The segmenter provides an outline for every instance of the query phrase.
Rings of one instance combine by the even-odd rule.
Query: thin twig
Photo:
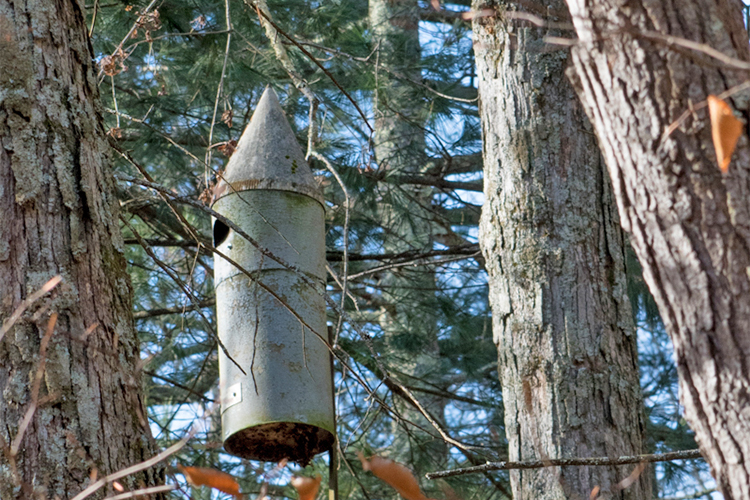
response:
[[[147,495],[164,492],[171,491],[178,488],[178,484],[169,484],[167,485],[163,485],[140,489],[105,498],[104,500],[123,500],[140,496],[146,497]]]
[[[37,291],[32,294],[19,305],[10,317],[4,322],[2,327],[0,330],[0,342],[6,333],[11,329],[28,307],[52,290],[63,280],[60,274],[52,278],[48,281]]]
[[[107,484],[130,475],[149,468],[164,460],[184,447],[190,439],[194,436],[197,431],[197,427],[190,430],[186,436],[181,440],[165,450],[151,458],[127,468],[118,471],[98,480],[74,497],[72,500],[83,500]]]
[[[654,41],[661,42],[669,46],[676,46],[686,48],[690,50],[702,53],[720,62],[730,68],[743,71],[750,71],[750,62],[745,61],[728,56],[720,51],[706,44],[692,41],[684,38],[668,35],[653,31],[624,31],[634,36]]]
[[[110,75],[111,81],[112,95],[116,120],[116,128],[120,129],[120,119],[117,100],[116,95],[114,80],[114,75]]]
[[[175,147],[191,158],[197,163],[206,165],[203,160],[200,159],[191,152],[181,145],[179,144],[167,134],[149,124],[145,121],[131,116],[125,113],[119,112],[105,107],[105,111],[111,114],[115,114],[119,117],[121,117],[144,126],[157,133]],[[119,147],[112,143],[110,144],[118,153],[123,154]]]
[[[627,29],[617,29],[602,32],[596,40],[602,40],[615,35],[629,34],[635,37],[663,43],[668,46],[676,46],[702,53],[720,62],[730,68],[743,71],[750,71],[750,62],[731,57],[716,49],[706,44],[671,35],[667,35],[654,31],[646,30],[642,31]],[[567,23],[553,23],[533,14],[522,12],[507,12],[503,15],[507,18],[528,21],[540,27],[545,27],[569,30],[573,27]],[[573,45],[579,43],[577,40],[559,39],[555,37],[554,41],[564,45]]]
[[[94,0],[92,19],[90,28],[88,32],[88,35],[90,39],[92,36],[95,25],[97,18],[97,14],[99,6],[99,0]]]
[[[329,274],[333,279],[335,283],[339,286],[339,289],[343,289],[343,284],[341,280],[338,275],[328,262],[326,262],[326,269]],[[350,292],[352,291],[347,291],[347,295],[353,303],[356,311],[360,313],[359,304],[357,298]]]
[[[253,6],[261,16],[263,16],[277,32],[285,37],[301,51],[306,56],[317,65],[353,105],[372,134],[374,131],[362,110],[357,103],[343,87],[338,82],[332,74],[309,52],[298,42],[283,30],[264,12],[254,5],[252,1],[249,0],[245,0],[248,4]]]
[[[435,479],[489,471],[519,469],[535,469],[556,466],[609,466],[624,465],[645,462],[649,463],[679,460],[698,459],[703,458],[699,450],[695,449],[658,454],[650,454],[630,456],[623,456],[615,458],[605,457],[551,459],[514,462],[507,461],[495,462],[489,462],[479,466],[434,472],[425,474],[426,479]]]
[[[225,17],[227,32],[227,38],[220,80],[218,84],[209,133],[208,146],[205,157],[204,180],[207,187],[209,186],[209,173],[212,156],[213,135],[217,112],[220,99],[223,89],[231,42],[231,36],[232,32],[229,3],[229,0],[225,0]]]
[[[718,490],[715,488],[711,488],[707,489],[700,490],[683,496],[677,497],[666,497],[661,500],[690,500],[700,498],[709,495]]]
[[[192,303],[199,303],[197,298],[190,289],[190,287],[181,279],[174,272],[169,266],[156,256],[156,255],[148,246],[137,231],[122,215],[120,219],[140,242],[143,249],[156,264],[182,289],[186,296],[190,299]],[[228,350],[221,340],[208,319],[199,309],[195,309],[203,319],[208,331],[213,335],[222,350],[229,360],[245,375],[248,375],[245,371],[233,357],[229,354]]]
[[[246,0],[245,3],[255,9],[258,15],[259,19],[274,50],[277,59],[293,81],[296,88],[307,98],[310,103],[317,103],[317,99],[312,92],[307,83],[298,73],[285,48],[279,39],[278,35],[282,34],[287,37],[277,26],[272,20],[270,14],[267,4],[265,0],[256,0],[253,2]]]
[[[318,152],[311,150],[309,154],[324,163],[329,171],[337,181],[343,192],[345,197],[345,218],[343,230],[343,247],[342,264],[343,268],[340,285],[342,289],[341,304],[341,310],[344,310],[348,287],[349,276],[348,275],[348,266],[349,262],[348,253],[348,244],[350,217],[350,196],[346,187],[341,177],[327,158]],[[333,347],[337,346],[340,332],[342,327],[343,320],[343,316],[339,315],[334,336]]]
[[[235,32],[232,30],[219,30],[217,31],[202,31],[180,32],[167,33],[163,35],[150,37],[150,40],[139,40],[135,41],[125,48],[129,51],[138,46],[144,43],[151,43],[155,41],[176,37],[202,37],[208,35],[218,35],[225,34],[229,32]]]
[[[199,302],[188,305],[152,309],[140,311],[135,311],[133,314],[135,320],[139,320],[159,316],[171,314],[184,314],[184,313],[208,307],[213,307],[216,303],[215,298],[210,298]],[[146,240],[146,244],[150,243]]]
[[[23,437],[31,421],[39,403],[39,393],[46,365],[46,353],[48,345],[54,331],[58,317],[58,313],[52,313],[48,322],[46,331],[40,345],[39,356],[39,364],[35,375],[31,393],[31,400],[29,406],[19,427],[17,434],[10,447],[10,453],[14,458],[18,453]]]
[[[465,450],[466,446],[449,436],[437,421],[430,415],[413,395],[401,384],[393,379],[382,363],[381,357],[376,350],[370,335],[360,328],[336,302],[317,286],[315,281],[311,279],[295,265],[289,263],[277,256],[261,245],[245,231],[231,220],[199,201],[177,195],[166,188],[153,182],[117,175],[116,178],[147,187],[181,202],[195,207],[219,220],[252,245],[263,255],[270,258],[285,268],[295,272],[303,282],[315,293],[321,296],[333,310],[344,318],[365,343],[384,379],[394,386],[402,389],[402,396],[422,414],[445,441]],[[270,294],[305,327],[318,337],[334,356],[345,366],[351,370],[348,364],[332,347],[325,335],[315,329],[296,311],[291,307],[272,289],[258,280],[259,285]],[[225,260],[254,281],[255,276],[225,254],[210,245],[205,246]],[[374,397],[376,396],[363,379],[352,370],[353,374],[360,384]],[[391,412],[395,411],[381,401],[382,406]]]
[[[308,135],[307,152],[305,158],[308,163],[310,157],[314,151],[317,133],[316,117],[319,104],[319,101],[316,97],[309,101],[310,103],[308,119]]]
[[[163,381],[181,389],[194,395],[198,397],[207,402],[213,403],[217,402],[213,399],[207,397],[191,388],[177,382],[173,380],[162,376],[152,371],[144,369],[142,372],[152,377]]]
[[[388,67],[379,65],[379,62],[375,61],[376,70],[382,70],[400,80],[403,80],[420,87],[428,91],[448,100],[459,102],[472,104],[478,102],[478,97],[472,98],[463,98],[445,94],[437,90],[422,82],[414,80]],[[322,51],[330,53],[336,56],[341,56],[353,61],[368,64],[372,54],[366,57],[361,57],[355,56],[337,49],[331,48],[318,44],[310,42],[299,42],[299,44],[312,47]],[[378,49],[376,48],[373,53]]]
[[[380,266],[357,273],[350,276],[349,278],[353,279],[386,270],[394,269],[402,267],[415,266],[419,264],[419,259],[405,262],[389,264]],[[464,260],[481,255],[481,252],[476,252],[470,255],[428,261],[423,264],[437,265]]]
[[[665,131],[660,142],[660,146],[664,144],[666,140],[689,116],[693,115],[696,111],[706,107],[708,105],[707,100],[706,100],[694,105],[691,104],[688,109],[683,112],[677,120],[673,121]],[[748,80],[731,88],[723,92],[716,97],[724,99],[744,90],[750,88],[750,80]]]

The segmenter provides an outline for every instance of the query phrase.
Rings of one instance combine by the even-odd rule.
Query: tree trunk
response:
[[[63,281],[52,293],[34,303],[0,341],[0,499],[69,499],[90,483],[92,475],[101,476],[148,458],[153,453],[146,412],[140,397],[141,383],[137,369],[139,345],[132,321],[131,291],[123,257],[116,202],[107,155],[108,148],[101,119],[92,50],[87,37],[81,3],[63,0],[58,2],[0,0],[0,246],[0,317],[5,322],[19,305],[53,276],[61,274]],[[46,370],[41,371],[40,345],[52,312],[59,315],[46,355]],[[39,403],[14,457],[11,448],[28,410]],[[157,472],[124,479],[121,483],[133,488],[158,482]],[[38,400],[31,395],[34,377],[43,374]]]
[[[747,74],[729,70],[700,52],[673,49],[663,43],[637,35],[647,31],[685,38],[714,48],[733,58],[750,61],[747,35],[742,20],[740,0],[686,0],[678,3],[633,1],[627,3],[599,0],[568,0],[580,42],[573,51],[574,71],[569,72],[597,133],[608,166],[624,228],[633,234],[631,239],[674,346],[685,413],[723,494],[730,499],[750,498],[750,379],[750,211],[749,180],[750,148],[746,135],[741,138],[726,177],[718,169],[706,110],[696,111],[664,140],[665,130],[692,106],[743,81]],[[728,100],[748,120],[748,98],[745,92]]]
[[[374,149],[379,168],[386,175],[415,174],[428,167],[424,128],[425,106],[416,86],[402,77],[421,82],[421,50],[419,38],[419,6],[417,0],[369,0],[369,19],[373,40],[377,47],[376,90],[373,104],[375,117]],[[424,291],[435,289],[435,276],[426,267],[412,270],[402,269],[389,272],[379,281],[391,305],[381,310],[381,322],[388,349],[389,365],[397,371],[419,379],[439,371],[439,351],[435,315],[434,294]],[[382,249],[387,253],[432,249],[433,242],[430,218],[432,191],[430,187],[382,183],[387,191],[382,194],[379,215],[386,232]],[[425,407],[441,423],[445,406],[444,397],[420,397]],[[442,465],[448,448],[441,440],[424,447],[436,467]],[[400,409],[408,419],[430,429],[430,424],[408,405]],[[394,446],[393,459],[409,460],[409,445]],[[425,300],[426,294],[433,299]]]
[[[611,192],[591,128],[563,74],[568,62],[567,51],[549,50],[541,38],[549,32],[487,15],[474,19],[474,42],[477,64],[483,134],[485,201],[480,228],[480,240],[489,276],[490,293],[509,448],[509,460],[626,455],[644,453],[644,417],[639,383],[635,329],[626,289],[623,238]],[[637,483],[622,491],[616,485],[633,470],[627,467],[570,467],[510,472],[515,499],[587,498],[598,485],[600,498],[650,498],[649,474],[642,474]],[[564,2],[553,1],[528,4],[565,22]],[[474,1],[473,10],[497,9],[497,2]]]

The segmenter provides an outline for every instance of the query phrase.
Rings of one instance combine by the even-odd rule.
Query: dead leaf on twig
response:
[[[230,475],[224,472],[214,469],[208,468],[185,466],[179,465],[177,467],[191,485],[196,486],[207,486],[231,495],[237,498],[241,498],[240,487],[236,480]]]
[[[647,462],[640,462],[634,469],[630,475],[618,483],[615,487],[616,489],[621,490],[625,489],[629,487],[636,482],[647,466]]]
[[[718,164],[720,169],[723,174],[727,173],[731,159],[733,153],[743,128],[742,122],[735,117],[730,106],[725,101],[714,95],[709,95],[707,99],[708,103],[711,123],[712,137],[717,157]]]
[[[422,493],[415,477],[407,467],[395,461],[378,456],[373,456],[368,460],[361,452],[357,452],[358,457],[365,471],[371,471],[374,475],[388,484],[395,489],[401,496],[407,500],[428,500],[426,496]]]
[[[293,476],[291,480],[291,484],[297,491],[299,496],[299,500],[315,500],[318,493],[322,477],[318,475],[314,478],[297,476]]]

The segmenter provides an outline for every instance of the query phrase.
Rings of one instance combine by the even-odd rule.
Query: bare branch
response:
[[[48,345],[54,331],[58,317],[58,313],[52,313],[48,322],[47,329],[40,345],[39,356],[39,364],[35,375],[31,393],[31,400],[29,406],[19,427],[17,434],[10,447],[10,453],[14,458],[18,453],[24,435],[31,421],[39,403],[39,392],[46,365],[46,353]]]
[[[197,431],[197,427],[187,434],[185,438],[153,457],[147,460],[127,468],[118,471],[98,480],[74,497],[72,500],[83,500],[107,484],[130,475],[149,468],[164,460],[184,447]]]
[[[230,15],[229,0],[225,0],[225,18],[227,33],[226,45],[224,55],[222,69],[219,82],[217,88],[212,117],[209,131],[208,146],[206,150],[205,159],[204,180],[207,187],[209,186],[209,172],[212,156],[213,137],[219,103],[223,91],[227,65],[229,56],[229,52],[231,44],[231,32],[232,28]]]
[[[136,490],[105,498],[104,500],[123,500],[137,497],[144,496],[156,493],[171,491],[179,487],[177,484],[167,484],[169,485],[164,485],[152,487]]]
[[[7,320],[3,322],[2,328],[0,330],[0,342],[6,333],[11,329],[28,307],[38,300],[57,286],[62,280],[62,276],[58,275],[51,279],[40,288],[21,303]]]
[[[280,28],[270,17],[267,13],[262,10],[250,0],[245,0],[246,3],[256,9],[258,15],[263,17],[273,28],[277,32],[285,37],[293,44],[307,57],[321,69],[332,82],[347,98],[351,102],[362,118],[365,124],[372,133],[373,129],[369,123],[366,116],[357,103],[343,87],[338,82],[332,74],[311,54],[299,43],[292,37]],[[275,37],[269,35],[272,42]],[[301,87],[299,91],[304,91]],[[261,2],[265,5],[265,1]]]
[[[134,312],[134,319],[138,320],[171,314],[180,314],[207,307],[211,307],[215,305],[215,299],[211,298],[183,306],[176,306],[164,308],[160,308]]]
[[[708,488],[710,489],[705,489],[697,491],[693,493],[678,497],[666,497],[661,500],[690,500],[700,498],[709,495],[718,490],[715,488]]]
[[[350,196],[342,179],[331,163],[326,157],[312,149],[312,141],[309,147],[309,157],[313,157],[323,162],[331,173],[336,179],[344,194],[345,198],[344,206],[345,210],[345,219],[343,229],[343,243],[342,266],[343,267],[340,285],[342,289],[341,302],[341,310],[345,310],[345,304],[349,279],[348,270],[349,263],[348,246],[348,242],[350,218],[350,209],[351,205]],[[339,315],[334,336],[333,346],[337,346],[340,333],[343,321],[343,316]],[[310,127],[313,128],[312,112],[311,114]],[[356,307],[356,300],[354,302]]]
[[[632,464],[644,462],[649,463],[679,460],[698,459],[703,458],[698,449],[658,454],[650,454],[630,456],[623,456],[615,458],[603,457],[550,459],[515,462],[502,461],[498,462],[489,462],[479,466],[428,473],[424,476],[428,479],[435,479],[462,475],[489,471],[519,469],[534,469],[557,466],[607,466]]]

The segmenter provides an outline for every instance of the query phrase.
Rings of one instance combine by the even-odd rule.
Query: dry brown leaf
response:
[[[231,157],[235,150],[237,145],[238,144],[236,140],[224,141],[226,142],[217,143],[216,146],[219,152],[223,155],[227,157]]]
[[[178,468],[185,477],[189,484],[196,486],[207,486],[231,495],[237,498],[242,498],[239,485],[231,475],[221,471],[209,468],[194,467],[178,465]]]
[[[615,487],[619,490],[626,489],[637,481],[639,477],[646,468],[648,464],[645,462],[640,462],[634,469],[630,475],[618,483]]]
[[[291,482],[292,486],[297,490],[300,500],[313,500],[316,498],[321,482],[322,476],[318,475],[314,478],[295,476],[292,477]]]
[[[221,121],[226,124],[228,128],[232,128],[233,122],[232,123],[233,117],[233,111],[232,109],[228,109],[223,112],[221,117]]]
[[[742,122],[735,117],[730,106],[723,100],[713,95],[709,95],[707,99],[708,103],[711,123],[712,137],[717,157],[718,164],[722,173],[726,174],[728,170],[732,155],[743,128]]]
[[[592,490],[590,494],[590,500],[596,500],[600,491],[600,486],[596,485]]]
[[[407,500],[428,500],[426,496],[422,493],[415,477],[407,467],[397,462],[378,456],[372,456],[368,461],[361,452],[357,452],[358,457],[365,471],[371,471],[374,475],[394,488],[401,496]]]

